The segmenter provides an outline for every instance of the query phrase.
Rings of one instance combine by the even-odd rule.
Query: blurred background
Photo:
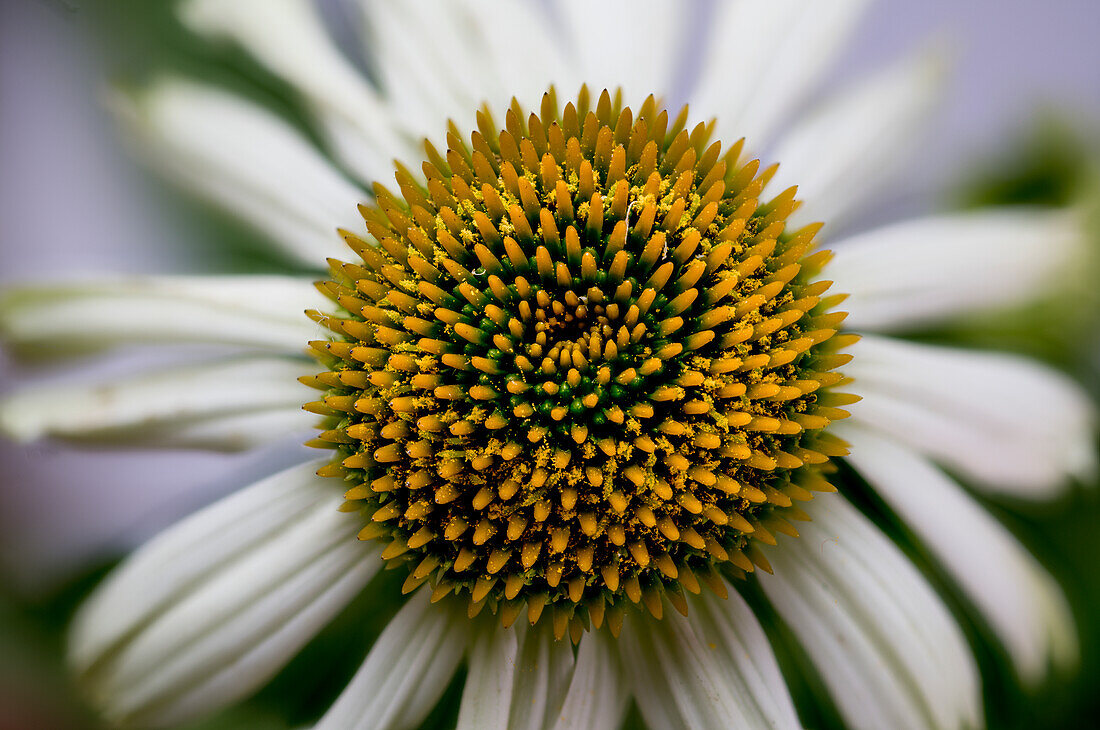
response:
[[[172,18],[171,3],[158,1],[0,0],[0,282],[113,272],[191,272],[271,269],[254,234],[165,185],[128,157],[100,103],[108,82],[134,79],[161,65],[231,66],[232,59],[198,56]],[[1096,204],[1100,142],[1100,3],[1095,0],[923,0],[880,0],[868,14],[824,92],[934,38],[952,50],[951,85],[922,151],[901,184],[864,225],[924,211],[995,203]],[[64,678],[62,630],[80,598],[119,556],[181,514],[209,502],[255,473],[268,472],[298,459],[294,443],[238,455],[194,453],[96,453],[47,444],[22,449],[0,441],[0,729],[97,727]],[[1084,661],[1078,677],[1057,679],[1037,693],[1023,694],[1008,681],[994,682],[986,708],[991,728],[1100,728],[1100,520],[1098,485],[1079,485],[1062,502],[1041,505],[998,503],[989,505],[1052,570],[1067,590],[1080,624]],[[1094,311],[1067,313],[1064,303],[1037,307],[1025,321],[990,321],[971,331],[936,332],[935,336],[1031,354],[1066,370],[1098,396],[1100,343]],[[216,718],[202,727],[285,727],[280,699],[268,691],[227,717]],[[0,360],[0,390],[35,379],[35,371]],[[339,16],[341,0],[327,0],[325,12]],[[995,662],[986,660],[982,671],[997,674]],[[1085,298],[1077,306],[1092,309],[1096,300]]]

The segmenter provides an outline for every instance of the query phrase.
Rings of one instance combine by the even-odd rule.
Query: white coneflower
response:
[[[183,17],[196,32],[233,41],[294,89],[324,141],[324,153],[269,111],[227,92],[183,80],[164,81],[123,111],[156,162],[171,174],[244,218],[321,277],[151,277],[9,291],[0,314],[9,346],[44,353],[136,342],[222,344],[229,357],[98,386],[54,385],[15,394],[3,403],[0,422],[12,436],[232,449],[257,445],[303,427],[302,406],[322,419],[312,444],[332,454],[273,475],[184,520],[133,554],[87,603],[74,626],[71,661],[105,716],[124,725],[169,727],[237,702],[263,685],[386,566],[404,571],[402,606],[319,728],[416,728],[466,661],[459,728],[617,728],[632,700],[650,728],[800,727],[786,682],[757,615],[740,593],[751,581],[800,643],[851,728],[957,728],[983,725],[979,675],[953,614],[905,553],[848,501],[854,478],[834,464],[842,456],[913,531],[990,626],[1028,683],[1075,659],[1075,629],[1059,589],[1032,556],[938,465],[990,491],[1040,497],[1094,468],[1088,399],[1060,375],[1018,357],[918,345],[881,334],[1024,300],[1055,280],[1076,251],[1078,228],[1068,214],[1028,210],[973,212],[904,223],[818,248],[820,223],[843,219],[884,180],[929,104],[934,73],[923,58],[892,68],[802,119],[788,117],[842,41],[864,2],[738,2],[717,6],[690,102],[710,123],[663,107],[679,68],[682,7],[669,3],[365,3],[378,86],[365,81],[335,50],[308,2],[184,2]],[[783,162],[781,169],[754,161],[743,141]]]

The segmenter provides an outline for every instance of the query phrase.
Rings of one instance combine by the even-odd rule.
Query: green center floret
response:
[[[617,633],[625,606],[639,603],[659,617],[663,596],[685,611],[684,591],[699,591],[701,581],[724,593],[721,576],[768,566],[752,543],[773,543],[773,531],[797,534],[786,519],[804,516],[792,503],[832,489],[822,475],[829,456],[843,453],[843,443],[821,431],[853,398],[829,389],[846,381],[835,369],[849,358],[837,352],[853,338],[835,333],[844,315],[827,311],[843,297],[823,296],[830,282],[813,280],[829,253],[812,251],[818,224],[788,233],[784,220],[797,205],[792,188],[762,206],[757,199],[774,168],[760,172],[757,160],[739,165],[740,143],[724,154],[709,140],[711,124],[686,131],[687,108],[674,120],[649,97],[636,115],[604,91],[593,110],[584,88],[576,101],[559,109],[552,90],[544,98],[540,115],[528,115],[514,102],[500,131],[484,109],[467,145],[452,124],[445,157],[428,143],[423,182],[399,166],[400,198],[377,185],[375,204],[361,207],[372,241],[344,233],[359,262],[332,262],[333,279],[319,285],[341,308],[340,314],[310,313],[336,336],[311,345],[330,370],[307,380],[326,394],[306,409],[326,416],[325,431],[312,444],[336,449],[334,461],[321,472],[348,481],[347,500],[367,522],[359,537],[385,541],[384,559],[409,561],[406,592],[430,581],[435,601],[453,592],[469,601],[471,616],[488,605],[510,625],[525,608],[531,623],[550,615],[559,637],[606,621]]]

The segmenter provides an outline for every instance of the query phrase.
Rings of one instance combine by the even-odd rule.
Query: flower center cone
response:
[[[836,391],[853,336],[836,334],[845,314],[831,310],[844,296],[825,294],[831,282],[816,279],[830,253],[814,249],[819,224],[788,232],[785,218],[797,207],[793,187],[763,204],[759,199],[774,167],[760,172],[758,161],[740,163],[741,141],[724,153],[705,123],[688,130],[686,106],[674,119],[651,96],[634,113],[605,90],[592,108],[588,89],[561,108],[552,89],[537,113],[528,114],[514,101],[500,130],[485,108],[467,144],[452,123],[445,155],[427,142],[422,178],[398,166],[399,196],[377,185],[375,202],[360,207],[370,238],[342,232],[356,259],[332,263],[332,279],[318,284],[337,306],[333,313],[309,313],[332,332],[331,340],[310,343],[327,371],[304,380],[325,393],[306,408],[325,417],[322,434],[310,444],[336,451],[321,473],[347,481],[347,507],[363,514],[361,538],[385,541],[384,559],[408,563],[407,591],[430,582],[434,601],[453,594],[468,602],[471,617],[489,606],[509,626],[524,611],[532,624],[548,616],[559,638],[607,623],[617,634],[626,608],[641,606],[660,617],[664,598],[686,612],[685,591],[724,590],[721,579],[768,565],[753,543],[774,543],[774,531],[797,535],[789,520],[806,517],[794,503],[828,490],[829,456],[844,454],[844,443],[823,431],[854,398]]]

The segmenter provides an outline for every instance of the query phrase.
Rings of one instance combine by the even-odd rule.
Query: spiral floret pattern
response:
[[[789,520],[806,517],[796,504],[830,487],[828,458],[845,453],[843,443],[823,430],[854,397],[836,391],[852,335],[836,333],[845,314],[830,311],[844,296],[825,294],[831,282],[816,279],[829,254],[814,248],[819,224],[788,232],[785,219],[797,205],[793,187],[762,204],[759,198],[773,170],[740,161],[741,142],[724,153],[706,123],[687,130],[687,108],[673,118],[650,97],[634,112],[605,90],[594,104],[586,90],[561,108],[553,91],[545,94],[539,113],[528,114],[514,101],[500,130],[486,108],[467,143],[452,123],[444,155],[427,142],[422,178],[398,165],[399,195],[376,185],[374,202],[361,207],[369,238],[342,232],[356,259],[331,262],[332,279],[318,284],[336,305],[331,313],[310,312],[333,336],[310,345],[327,370],[304,380],[325,393],[306,408],[324,417],[323,431],[311,444],[336,450],[323,474],[347,481],[346,507],[363,515],[361,538],[385,541],[384,559],[408,563],[407,592],[428,581],[436,601],[452,593],[467,600],[471,616],[489,606],[508,626],[524,612],[531,624],[547,616],[559,637],[607,622],[616,634],[626,609],[637,605],[660,617],[664,598],[686,612],[685,591],[724,590],[722,579],[768,565],[754,543],[774,543],[774,532],[797,534]]]

